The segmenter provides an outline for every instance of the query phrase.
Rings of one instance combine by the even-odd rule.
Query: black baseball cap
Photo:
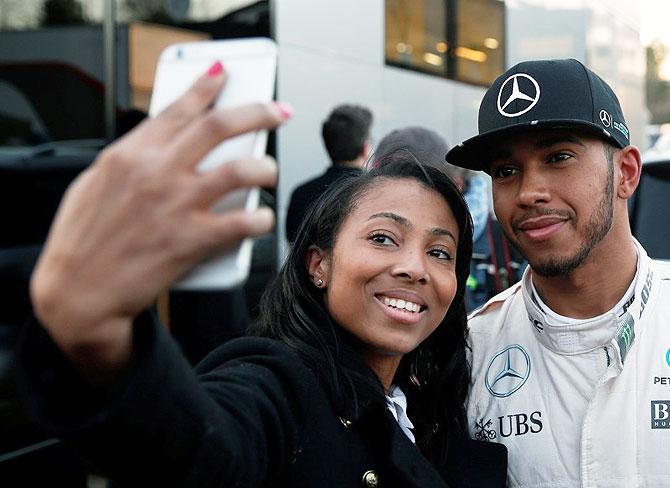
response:
[[[452,148],[446,155],[446,160],[451,164],[475,170],[486,170],[487,156],[495,143],[515,134],[542,129],[566,129],[575,130],[599,137],[620,148],[629,145],[629,133],[619,101],[610,86],[596,74],[575,59],[529,61],[518,63],[496,79],[486,92],[480,105],[478,123],[479,134]]]

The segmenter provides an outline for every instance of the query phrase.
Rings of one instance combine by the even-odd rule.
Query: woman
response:
[[[168,336],[145,310],[157,293],[214,246],[226,230],[229,244],[268,225],[265,216],[232,215],[211,217],[208,205],[232,187],[269,182],[267,164],[254,160],[210,176],[195,174],[194,164],[211,145],[232,134],[274,125],[287,116],[285,106],[258,106],[213,114],[207,107],[224,80],[218,73],[203,77],[175,107],[113,146],[67,194],[33,278],[32,297],[41,326],[29,329],[21,354],[23,390],[32,414],[59,435],[69,439],[104,471],[125,482],[186,486],[443,486],[447,483],[489,486],[505,484],[505,448],[465,440],[462,403],[468,379],[465,365],[463,296],[471,243],[471,226],[465,206],[455,187],[438,172],[411,161],[392,164],[342,184],[324,197],[310,214],[284,268],[264,300],[264,311],[255,336],[233,341],[211,353],[193,372]],[[176,236],[175,225],[190,237]]]

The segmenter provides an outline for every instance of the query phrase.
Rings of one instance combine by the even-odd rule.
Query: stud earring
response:
[[[322,287],[324,283],[322,279],[320,278],[318,278],[315,283],[318,288],[320,288]]]

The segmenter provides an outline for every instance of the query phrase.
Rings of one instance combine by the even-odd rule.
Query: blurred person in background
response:
[[[359,172],[369,157],[371,146],[369,139],[373,116],[369,109],[359,105],[343,104],[334,108],[322,125],[322,138],[332,164],[323,174],[300,185],[292,192],[286,217],[286,236],[289,244],[295,240],[297,231],[307,212],[314,203],[324,192],[329,186],[343,176]]]
[[[408,151],[424,164],[429,164],[445,172],[454,182],[463,193],[473,220],[473,240],[476,241],[482,234],[486,226],[486,221],[490,212],[490,191],[486,175],[457,166],[452,165],[444,161],[444,155],[449,150],[449,146],[445,138],[435,131],[421,126],[410,126],[393,130],[381,140],[375,149],[371,167],[376,166],[376,162],[391,153],[403,149]]]

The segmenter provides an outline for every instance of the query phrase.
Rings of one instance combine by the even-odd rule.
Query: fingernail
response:
[[[285,102],[281,102],[277,101],[279,102],[274,102],[274,103],[278,110],[283,120],[285,120],[289,119],[293,116],[294,112],[294,111],[293,107],[289,104]]]
[[[217,61],[208,69],[207,74],[207,76],[214,78],[223,72],[223,66],[221,62]]]

